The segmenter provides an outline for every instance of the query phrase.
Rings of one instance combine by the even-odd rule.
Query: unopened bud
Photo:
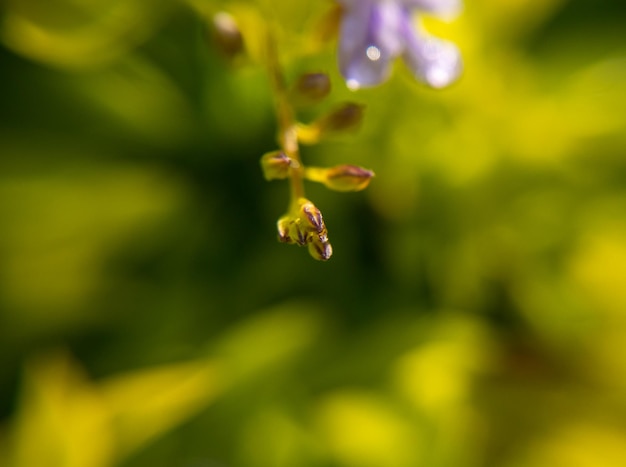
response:
[[[305,177],[309,180],[322,183],[332,190],[345,192],[350,191],[359,191],[366,188],[374,175],[374,172],[357,166],[345,164],[329,168],[307,167],[305,173]]]
[[[323,218],[320,210],[314,205],[310,202],[305,202],[301,207],[301,211],[303,215],[303,219],[308,222],[309,226],[313,228],[317,234],[322,233],[325,229]]]
[[[327,241],[323,241],[315,240],[308,244],[308,250],[310,255],[315,259],[323,261],[327,261],[331,257],[332,253],[332,245]]]
[[[363,118],[365,107],[364,105],[348,102],[337,108],[328,114],[323,116],[309,125],[299,125],[297,129],[299,141],[304,144],[315,144],[325,137],[332,134],[354,130],[359,126]]]
[[[349,102],[344,104],[319,120],[318,124],[323,132],[331,132],[346,131],[356,129],[360,124],[363,117],[365,106],[360,104],[352,103]]]
[[[287,214],[279,219],[277,223],[278,237],[279,241],[283,243],[293,243],[290,234],[290,229],[291,219]]]
[[[373,176],[375,175],[373,171],[352,165],[341,165],[328,169],[325,183],[328,188],[338,191],[359,191],[365,189],[369,184]]]
[[[225,12],[219,12],[212,17],[212,32],[213,40],[222,54],[229,59],[233,59],[244,52],[245,47],[243,37],[236,21],[231,15]]]
[[[288,214],[280,218],[277,223],[278,237],[279,241],[283,243],[293,244],[295,243],[301,246],[305,245],[310,240],[310,236],[302,224],[302,220],[299,218]]]
[[[332,248],[329,242],[326,227],[324,223],[322,215],[318,208],[305,198],[300,198],[289,213],[280,218],[277,223],[278,237],[280,242],[291,244],[297,244],[301,246],[308,245],[309,253],[315,258],[319,260],[325,260],[329,259],[332,253]]]
[[[292,225],[292,230],[295,234],[295,241],[298,245],[303,246],[310,241],[310,234],[304,227],[301,223],[299,218]]]
[[[292,160],[282,151],[274,151],[264,155],[261,159],[261,164],[264,176],[266,180],[284,179],[288,177],[290,168],[292,165]]]
[[[312,103],[320,101],[330,93],[331,87],[330,77],[324,73],[307,73],[299,77],[299,78],[294,85],[292,91],[295,100],[299,103]]]

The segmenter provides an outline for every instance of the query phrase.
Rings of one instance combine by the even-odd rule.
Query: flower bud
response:
[[[291,220],[290,216],[286,215],[278,220],[277,224],[278,236],[278,240],[283,243],[293,243],[290,233],[290,228]]]
[[[347,102],[319,120],[317,124],[323,132],[332,132],[347,131],[355,129],[360,125],[363,117],[365,106],[360,104]]]
[[[307,73],[302,75],[301,75],[294,85],[292,89],[293,100],[299,103],[312,103],[320,101],[330,93],[331,87],[330,77],[324,73]]]
[[[308,224],[310,228],[313,228],[316,233],[321,234],[325,229],[325,225],[320,210],[310,202],[307,201],[301,205],[301,213],[303,214],[303,218]]]
[[[321,213],[315,205],[305,198],[300,198],[292,207],[290,212],[279,219],[277,223],[278,237],[280,242],[291,244],[297,244],[301,246],[308,245],[309,252],[315,259],[322,260],[328,260],[332,254],[332,248],[329,242],[326,227]]]
[[[328,188],[338,191],[359,191],[364,189],[369,185],[371,178],[375,175],[373,171],[352,165],[341,165],[328,169],[325,184]]]
[[[304,144],[315,144],[325,137],[332,134],[354,130],[359,126],[363,118],[365,106],[360,104],[352,103],[349,102],[344,104],[327,114],[323,116],[309,125],[299,125],[297,129],[299,141]]]
[[[308,246],[308,250],[310,255],[315,259],[323,261],[327,261],[331,257],[332,253],[332,248],[331,244],[327,241],[313,240]]]
[[[325,184],[328,188],[337,191],[359,191],[364,189],[368,186],[371,179],[374,175],[374,172],[357,166],[345,164],[329,168],[307,167],[305,173],[307,179]]]
[[[274,151],[264,155],[261,159],[261,164],[264,176],[266,180],[284,179],[288,177],[290,168],[292,165],[292,160],[282,151]]]
[[[291,228],[294,235],[295,241],[298,245],[303,246],[311,240],[310,232],[307,231],[302,224],[300,219],[296,219],[292,225],[291,223]]]
[[[288,214],[279,219],[277,223],[278,237],[279,241],[283,243],[293,244],[295,243],[301,246],[305,245],[310,240],[310,236],[307,231],[303,228],[301,219]]]
[[[227,59],[233,59],[244,52],[245,48],[243,37],[236,21],[231,15],[225,12],[219,12],[212,17],[212,38],[218,49]]]

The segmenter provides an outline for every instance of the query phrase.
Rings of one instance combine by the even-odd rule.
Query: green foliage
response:
[[[452,88],[434,92],[417,84],[399,62],[390,81],[379,88],[350,92],[337,72],[334,43],[322,40],[332,31],[333,3],[313,1],[8,1],[3,3],[0,31],[0,407],[0,465],[10,467],[289,467],[537,467],[620,467],[626,464],[626,290],[626,171],[625,7],[618,1],[467,1],[463,16],[448,25],[427,18],[427,29],[460,45],[465,73]],[[275,241],[277,224],[291,195],[284,181],[265,182],[258,158],[276,149],[277,126],[270,80],[261,62],[267,27],[274,31],[287,85],[309,71],[326,75],[319,95],[296,109],[300,122],[310,122],[350,101],[366,105],[359,129],[301,149],[310,180],[302,178],[314,207],[286,206],[292,220],[317,235],[323,211],[335,252],[331,262],[317,262]],[[377,172],[365,192],[339,193],[327,190],[328,168],[362,167]],[[224,54],[211,31],[213,14],[224,9],[240,24],[245,53]]]

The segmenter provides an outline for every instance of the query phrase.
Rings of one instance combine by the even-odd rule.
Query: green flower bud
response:
[[[288,214],[280,218],[277,224],[279,242],[293,244],[297,244],[301,246],[305,245],[310,239],[310,235],[303,227],[301,219]]]
[[[325,137],[334,134],[354,130],[359,126],[363,118],[365,107],[364,105],[349,102],[344,104],[327,114],[323,116],[309,125],[298,125],[298,138],[301,143],[306,144],[315,144]]]
[[[292,219],[289,215],[285,215],[279,219],[277,223],[278,237],[279,241],[283,243],[294,243],[291,237],[290,226],[291,228]]]
[[[292,89],[293,100],[297,103],[313,103],[321,100],[329,94],[331,89],[331,84],[329,76],[324,73],[307,73],[299,77]]]
[[[296,244],[301,246],[308,245],[309,252],[315,259],[322,260],[328,260],[332,254],[332,248],[329,242],[327,231],[322,215],[318,208],[306,198],[301,198],[294,204],[291,212],[281,217],[277,222],[278,238],[280,242],[291,244]]]
[[[325,229],[325,225],[320,211],[312,202],[306,201],[301,204],[300,210],[302,214],[302,219],[308,223],[308,227],[311,228],[318,234],[322,233]]]
[[[261,159],[261,164],[265,180],[284,179],[289,176],[289,170],[292,165],[292,160],[282,151],[274,151],[264,155]]]
[[[360,104],[347,102],[342,105],[318,121],[318,124],[323,132],[328,132],[349,131],[357,128],[360,124],[363,117],[365,106]]]
[[[245,49],[244,41],[239,27],[235,19],[229,14],[225,12],[219,12],[213,16],[211,23],[212,27],[211,29],[213,41],[216,45],[218,49],[226,58],[231,60],[244,53]]]
[[[331,257],[332,253],[332,248],[331,244],[327,241],[323,242],[318,240],[313,240],[308,246],[308,250],[310,255],[315,259],[323,261],[327,261]]]
[[[325,183],[328,188],[338,191],[359,191],[364,189],[369,185],[371,178],[375,175],[373,171],[352,165],[341,165],[328,169]]]
[[[373,171],[352,165],[345,164],[330,168],[306,167],[305,176],[307,179],[325,184],[328,188],[337,191],[359,191],[365,189],[369,184],[371,178],[375,175]]]

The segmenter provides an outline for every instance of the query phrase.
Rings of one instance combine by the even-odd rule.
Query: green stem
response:
[[[297,123],[293,109],[289,101],[287,85],[279,63],[275,39],[271,31],[271,27],[268,27],[266,42],[267,67],[274,96],[278,127],[278,141],[282,149],[293,162],[289,175],[291,192],[290,206],[305,196],[303,180],[304,176],[304,167],[300,157],[298,140]]]
[[[320,167],[309,167],[304,168],[304,178],[310,181],[321,183],[326,183],[328,176],[328,169]]]

